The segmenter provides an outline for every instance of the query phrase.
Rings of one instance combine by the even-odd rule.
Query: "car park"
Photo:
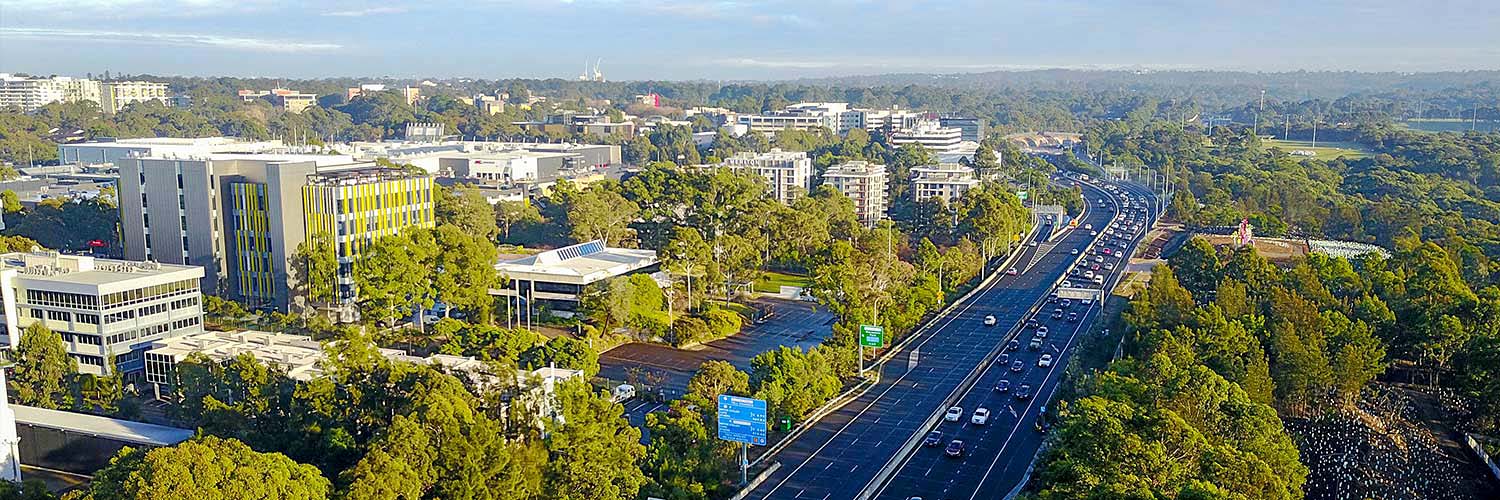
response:
[[[944,416],[944,420],[950,422],[958,422],[964,413],[962,407],[954,406],[948,409]]]

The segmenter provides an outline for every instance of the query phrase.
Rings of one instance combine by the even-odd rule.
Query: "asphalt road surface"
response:
[[[900,459],[901,466],[880,491],[876,498],[903,499],[909,498],[967,500],[1003,498],[1025,479],[1026,472],[1045,436],[1037,430],[1037,417],[1059,386],[1059,381],[1073,350],[1101,310],[1101,304],[1094,302],[1086,306],[1075,301],[1065,309],[1060,302],[1048,301],[1035,316],[1039,326],[1049,329],[1043,350],[1036,352],[1025,347],[1007,352],[1010,363],[1021,362],[1019,372],[998,362],[986,367],[978,382],[960,400],[961,416],[957,422],[942,421],[934,430],[943,433],[937,445],[919,447],[911,454]],[[1113,283],[1129,262],[1116,255],[1101,255],[1102,260],[1116,264],[1107,276],[1106,284]],[[965,443],[964,454],[958,457],[948,456],[943,448],[955,438]],[[971,417],[977,408],[987,408],[991,415],[981,426],[972,422]],[[1057,309],[1078,314],[1078,320],[1054,319],[1051,312]],[[1020,336],[1024,344],[1035,335],[1035,329],[1025,327]],[[1126,256],[1139,242],[1139,234],[1145,233],[1149,223],[1127,245]],[[1085,189],[1091,203],[1104,196],[1100,191]],[[1030,386],[1030,396],[1023,399],[1017,393],[1022,384]],[[1040,366],[1039,359],[1044,354],[1052,354],[1051,366]],[[1004,380],[1010,387],[1003,391],[996,387]]]
[[[1093,238],[1086,229],[1068,231],[1057,244],[1023,248],[1023,254],[1017,259],[1019,276],[1003,276],[935,321],[934,326],[900,349],[889,363],[883,365],[879,384],[820,421],[776,457],[783,466],[745,497],[755,499],[852,499],[872,483],[880,469],[897,456],[905,443],[918,434],[926,434],[925,422],[961,384],[1007,336],[1077,258],[1070,250],[1085,248]],[[1091,206],[1081,223],[1102,227],[1115,215],[1113,209]],[[1033,364],[1020,375],[1044,376]],[[989,314],[997,317],[997,325],[985,326],[982,319]],[[1062,372],[1060,367],[1046,375],[1052,381]],[[1086,189],[1091,201],[1103,194]],[[1052,343],[1064,342],[1062,330]],[[1030,461],[1030,452],[1018,460]],[[1066,365],[1060,356],[1055,366]],[[994,429],[1005,426],[997,420]]]

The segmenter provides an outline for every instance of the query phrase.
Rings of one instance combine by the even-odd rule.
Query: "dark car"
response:
[[[941,442],[943,435],[941,431],[933,430],[926,436],[923,442],[923,446],[932,447],[939,445]]]
[[[1011,371],[1015,372],[1019,372],[1023,370],[1025,364],[1023,361],[1017,360],[1011,364]]]
[[[1018,388],[1014,393],[1017,399],[1028,399],[1031,395],[1031,384],[1021,384]]]
[[[1008,379],[1003,379],[998,382],[994,388],[995,392],[1009,392],[1011,384]]]
[[[955,439],[950,442],[945,449],[945,455],[952,457],[960,457],[964,455],[965,450],[965,446],[962,440]]]
[[[1005,353],[1000,353],[997,357],[995,362],[1002,365],[1010,363],[1010,355]]]
[[[1076,312],[1071,312],[1069,313],[1068,314],[1067,321],[1074,322],[1078,321],[1078,316]]]
[[[1013,351],[1019,349],[1020,343],[1018,339],[1014,339],[1009,342],[1007,346],[1007,350]]]
[[[1029,319],[1025,325],[1025,328],[1030,329],[1035,329],[1039,326],[1039,322],[1035,319]]]

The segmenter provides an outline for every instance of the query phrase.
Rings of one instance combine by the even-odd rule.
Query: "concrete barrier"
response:
[[[731,500],[742,500],[752,491],[762,483],[781,467],[781,462],[773,462],[771,465],[751,479],[744,488],[731,497]]]
[[[1481,461],[1487,465],[1496,480],[1500,480],[1500,465],[1497,465],[1493,457],[1489,456],[1481,444],[1476,440],[1472,434],[1465,433],[1465,442],[1475,454],[1479,457]]]

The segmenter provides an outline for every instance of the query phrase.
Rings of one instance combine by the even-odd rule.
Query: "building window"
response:
[[[44,310],[32,308],[31,311],[31,315],[33,318],[40,319],[44,318]]]
[[[70,313],[63,311],[47,311],[47,316],[49,320],[59,321],[64,322],[70,321],[71,317]]]

